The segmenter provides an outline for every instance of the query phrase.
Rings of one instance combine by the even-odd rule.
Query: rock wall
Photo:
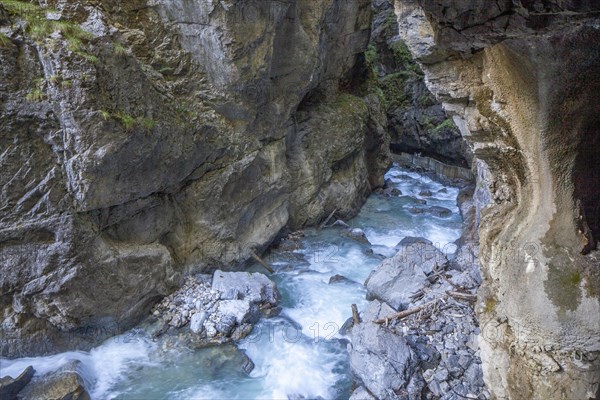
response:
[[[577,399],[597,398],[600,381],[600,254],[595,250],[599,237],[600,156],[598,152],[600,99],[600,7],[594,1],[499,1],[495,2],[396,0],[395,9],[400,26],[400,34],[426,73],[426,84],[443,103],[474,151],[479,181],[475,193],[481,242],[480,255],[484,272],[484,283],[479,292],[480,344],[486,383],[497,399]]]
[[[389,145],[377,98],[352,96],[345,82],[356,79],[354,65],[368,44],[372,8],[368,0],[215,1],[151,0],[51,1],[37,3],[13,1],[0,3],[0,319],[0,355],[7,357],[44,354],[72,348],[85,349],[134,325],[154,303],[180,284],[182,273],[233,267],[270,243],[280,230],[317,222],[336,208],[340,217],[354,214],[372,188],[382,184],[383,172],[388,165]]]
[[[392,0],[375,0],[373,4],[375,14],[373,20],[371,40],[366,54],[372,77],[370,81],[374,91],[382,97],[388,120],[387,126],[390,137],[391,147],[394,152],[419,153],[433,157],[443,162],[461,166],[469,166],[472,157],[469,148],[451,118],[447,116],[439,102],[425,85],[423,71],[414,60],[398,34],[398,25]]]

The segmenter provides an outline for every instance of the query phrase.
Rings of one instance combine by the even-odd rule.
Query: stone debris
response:
[[[259,273],[237,272],[225,272],[217,269],[212,277],[205,275],[189,276],[179,290],[165,298],[152,309],[152,314],[160,323],[163,327],[154,333],[155,337],[160,336],[168,330],[182,330],[197,336],[196,344],[207,344],[222,343],[241,339],[250,333],[254,324],[263,316],[271,316],[276,314],[277,305],[280,299],[280,295],[275,285],[268,277]]]
[[[361,316],[362,323],[347,328],[352,343],[348,345],[352,370],[360,386],[353,394],[353,398],[404,399],[441,399],[445,400],[476,399],[484,400],[490,397],[484,383],[478,344],[479,327],[474,308],[477,289],[482,282],[477,257],[469,257],[468,263],[464,261],[466,251],[475,251],[467,236],[460,239],[456,256],[449,260],[427,240],[422,238],[407,237],[396,246],[397,254],[383,261],[371,274],[365,283],[368,293],[369,304]]]

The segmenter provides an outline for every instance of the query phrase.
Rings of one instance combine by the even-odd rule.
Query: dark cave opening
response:
[[[582,131],[582,138],[578,148],[573,177],[575,189],[575,196],[580,202],[583,215],[594,241],[600,240],[600,125],[597,120],[594,123],[584,127]]]

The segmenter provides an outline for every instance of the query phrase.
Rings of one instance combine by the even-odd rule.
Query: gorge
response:
[[[331,221],[364,221],[373,202],[387,201],[409,220],[445,221],[443,215],[423,215],[423,204],[401,199],[407,188],[392,180],[390,150],[422,154],[472,170],[477,180],[473,191],[463,182],[444,185],[450,194],[419,195],[423,187],[409,196],[452,211],[453,233],[438,240],[425,231],[394,237],[389,228],[376,237],[363,225],[372,250],[357,257],[341,275],[360,284],[337,294],[345,312],[329,319],[339,325],[351,315],[349,303],[359,303],[362,320],[339,344],[328,343],[334,366],[320,372],[342,374],[345,387],[304,393],[248,391],[250,397],[346,398],[350,395],[385,398],[462,398],[478,387],[476,396],[504,399],[592,399],[600,397],[600,263],[597,243],[600,236],[600,5],[592,0],[498,0],[494,2],[445,0],[236,0],[28,1],[2,0],[0,4],[0,316],[0,355],[3,370],[10,364],[13,379],[27,366],[16,359],[83,352],[93,359],[110,338],[139,334],[153,308],[195,274],[211,275],[216,271],[263,271],[251,261],[275,250],[295,231],[309,232]],[[465,393],[435,393],[426,377],[410,380],[428,369],[420,360],[415,374],[408,360],[386,359],[383,364],[406,366],[406,383],[390,370],[390,388],[379,388],[369,378],[359,336],[375,329],[375,337],[401,347],[402,323],[392,324],[393,337],[366,320],[380,318],[418,303],[395,303],[399,290],[379,292],[362,284],[372,270],[375,276],[395,259],[394,245],[406,236],[423,236],[444,252],[447,280],[425,285],[448,292],[481,267],[481,281],[468,289],[478,294],[471,308],[476,315],[479,367],[441,382],[474,381],[480,370],[485,386],[465,387]],[[283,294],[283,316],[310,339],[310,319],[294,314],[285,294],[302,275],[268,258],[276,268],[274,279]],[[236,397],[230,392],[183,393],[179,397]],[[240,344],[257,364],[268,348],[255,349]],[[387,214],[376,226],[407,224]],[[300,346],[294,356],[315,357],[314,348]],[[317,234],[337,236],[348,227],[330,227]],[[118,351],[149,351],[139,341]],[[442,190],[426,173],[415,180]],[[302,294],[323,285],[318,279],[302,286]],[[108,394],[85,382],[92,394],[101,399]],[[253,323],[277,326],[280,316]],[[443,250],[444,245],[457,240],[458,252]],[[357,391],[351,390],[349,367],[357,380]],[[462,256],[475,260],[468,268],[458,262]],[[296,261],[293,267],[319,270]]]

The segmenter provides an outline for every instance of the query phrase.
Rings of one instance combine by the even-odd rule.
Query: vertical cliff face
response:
[[[376,97],[359,98],[342,89],[352,77],[356,56],[365,50],[369,37],[371,8],[368,0],[212,1],[105,1],[0,2],[0,222],[0,347],[2,355],[11,357],[88,347],[135,324],[153,302],[176,287],[182,272],[234,265],[268,244],[282,228],[314,223],[337,208],[339,215],[351,215],[380,180],[388,162],[388,140]]]
[[[597,252],[600,184],[598,142],[600,135],[598,115],[600,111],[600,25],[598,4],[591,1],[518,1],[476,2],[395,0],[401,35],[425,71],[428,86],[444,104],[474,151],[479,178],[476,196],[479,208],[481,255],[486,280],[480,291],[481,348],[486,382],[497,398],[591,398],[597,395],[600,372],[600,256]]]
[[[371,39],[366,55],[366,60],[370,77],[368,81],[372,91],[380,96],[388,118],[388,130],[392,150],[396,152],[419,153],[438,159],[447,163],[466,166],[471,160],[469,149],[451,118],[446,115],[441,105],[425,85],[423,73],[398,35],[398,24],[394,10],[393,0],[374,0],[373,4],[374,12]]]

